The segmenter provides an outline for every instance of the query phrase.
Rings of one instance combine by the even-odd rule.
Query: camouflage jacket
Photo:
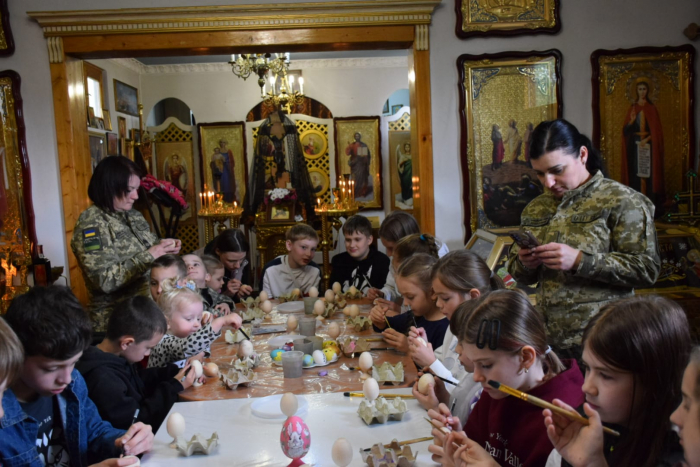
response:
[[[508,270],[518,282],[537,285],[537,306],[544,312],[550,343],[558,348],[567,348],[581,343],[581,335],[588,321],[605,302],[633,295],[635,287],[649,287],[655,283],[660,270],[660,261],[655,224],[653,220],[654,206],[648,198],[633,189],[606,178],[599,172],[578,188],[565,193],[561,201],[548,192],[538,196],[524,210],[521,217],[521,228],[532,232],[542,244],[554,242],[566,244],[583,252],[579,267],[574,271],[559,271],[540,266],[534,270],[524,267],[517,257],[519,247],[514,243],[509,252]]]
[[[77,259],[90,297],[88,309],[95,331],[101,332],[105,330],[107,320],[114,304],[118,300],[138,295],[149,296],[149,270],[154,257],[146,250],[158,242],[156,235],[151,232],[149,224],[137,210],[110,213],[93,205],[82,212],[75,226],[71,242],[71,248]]]

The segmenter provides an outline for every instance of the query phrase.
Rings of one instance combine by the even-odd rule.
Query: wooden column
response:
[[[435,235],[435,219],[432,138],[431,109],[430,56],[428,45],[428,25],[418,25],[416,29],[416,35],[413,47],[409,56],[409,90],[411,106],[411,145],[414,156],[413,163],[414,213],[423,232]]]
[[[74,226],[81,212],[89,206],[89,200],[87,196],[87,188],[91,175],[91,168],[87,128],[86,93],[84,87],[83,64],[81,60],[72,59],[57,51],[55,42],[50,65],[53,95],[59,167],[63,204],[63,212],[65,227],[65,238],[68,260],[68,272],[73,292],[83,304],[87,304],[88,296],[79,266],[70,246]]]

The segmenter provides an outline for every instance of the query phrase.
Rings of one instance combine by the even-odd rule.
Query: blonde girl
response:
[[[409,348],[407,334],[411,326],[420,327],[424,329],[426,340],[435,348],[441,347],[449,322],[435,304],[432,298],[432,268],[437,260],[434,256],[423,254],[416,254],[402,261],[396,276],[397,287],[404,298],[404,303],[412,312],[389,317],[378,307],[374,307],[370,313],[370,317],[376,331],[382,331],[383,338],[391,346],[402,352],[408,352]]]
[[[204,305],[202,296],[196,292],[196,286],[193,281],[187,281],[184,286],[179,284],[176,278],[164,280],[161,286],[162,292],[158,300],[158,304],[165,316],[168,324],[168,332],[152,350],[149,359],[148,367],[160,367],[173,362],[180,366],[184,365],[186,359],[207,350],[211,343],[219,337],[223,326],[228,325],[236,329],[240,328],[242,321],[240,316],[234,313],[213,319],[210,323],[202,324]]]
[[[691,347],[688,322],[684,310],[674,302],[655,296],[636,296],[604,305],[599,313],[588,324],[583,334],[583,359],[586,369],[585,382],[582,387],[586,400],[582,410],[592,422],[586,427],[553,414],[548,410],[544,411],[547,432],[556,450],[548,461],[548,466],[611,465],[625,467],[648,467],[675,464],[682,456],[682,449],[668,419],[681,400],[681,383]],[[610,436],[602,431],[602,424],[611,425],[622,434],[618,437]],[[578,406],[555,401],[556,405],[570,409]]]
[[[420,393],[414,384],[413,394],[425,409],[436,409],[441,401],[453,409],[459,403],[460,413],[450,412],[465,421],[470,401],[464,401],[467,397],[471,400],[474,395],[471,389],[476,386],[470,373],[474,371],[472,365],[463,366],[459,360],[460,356],[457,350],[458,340],[451,330],[452,326],[452,317],[459,305],[466,301],[477,298],[493,290],[504,289],[504,284],[500,277],[492,272],[483,260],[474,253],[467,250],[458,250],[449,253],[437,261],[432,271],[432,288],[437,307],[450,322],[450,326],[447,330],[441,347],[433,351],[432,345],[424,346],[419,338],[427,341],[423,329],[412,329],[409,333],[409,342],[410,356],[416,364],[434,374],[453,381],[458,384],[445,384],[437,378],[435,388],[431,387],[427,396]],[[463,389],[458,391],[454,400],[450,401],[450,395],[457,386]]]
[[[548,401],[559,398],[574,406],[584,402],[581,388],[583,377],[575,361],[561,362],[548,345],[543,318],[524,294],[513,290],[497,290],[475,300],[470,300],[462,305],[466,318],[458,336],[463,356],[474,363],[474,380],[482,385],[483,392],[468,418],[464,432],[454,432],[447,437],[440,431],[432,430],[436,440],[445,445],[443,465],[452,465],[451,459],[461,465],[461,455],[487,464],[507,466],[518,465],[533,466],[544,465],[551,451],[551,444],[540,418],[541,409],[497,390],[490,385],[489,380],[498,382]],[[430,446],[429,451],[442,454],[442,447]],[[461,446],[456,452],[453,447],[453,441]]]
[[[1,402],[5,390],[21,372],[24,359],[23,346],[14,332],[6,323],[4,319],[0,318],[0,420],[4,417],[4,412]]]

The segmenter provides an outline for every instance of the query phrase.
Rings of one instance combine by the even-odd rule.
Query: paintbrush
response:
[[[398,398],[411,399],[415,399],[414,395],[408,394],[396,394],[384,393],[380,393],[379,396],[389,399],[390,398]],[[344,397],[364,397],[364,392],[344,392]]]
[[[405,441],[398,442],[397,445],[401,446],[418,443],[426,441],[430,441],[434,439],[433,437],[424,437],[422,438],[418,438]],[[384,448],[388,449],[391,448],[391,444],[386,444],[385,443]],[[371,451],[371,448],[366,448],[362,451],[367,452]]]
[[[368,342],[378,342],[383,341],[383,338],[379,337],[375,338],[365,338],[365,341]]]
[[[571,420],[579,423],[585,426],[589,426],[589,420],[577,413],[569,411],[536,397],[492,380],[488,380],[488,384],[494,388],[500,391],[523,400],[541,408],[548,409]],[[603,431],[614,436],[620,436],[620,433],[607,427],[603,427]]]
[[[458,385],[458,382],[442,377],[433,373],[431,373],[433,376],[434,377],[441,380],[446,383],[456,386]]]
[[[243,334],[246,339],[250,341],[250,337],[246,334],[242,327],[238,329],[240,330],[239,331]]]

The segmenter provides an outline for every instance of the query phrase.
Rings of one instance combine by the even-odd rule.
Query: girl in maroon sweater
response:
[[[492,388],[487,381],[493,380],[548,401],[558,398],[574,406],[582,405],[584,397],[581,388],[583,378],[575,360],[562,362],[548,345],[542,316],[531,304],[524,294],[511,290],[499,290],[460,305],[459,311],[467,317],[458,336],[462,353],[474,363],[474,380],[482,384],[484,391],[469,417],[463,433],[454,433],[446,437],[439,430],[433,430],[433,435],[444,443],[445,455],[442,459],[443,465],[468,465],[465,459],[485,465],[527,467],[544,465],[552,449],[546,429],[541,422],[541,409],[533,405]],[[463,446],[455,451],[453,442]]]
[[[546,410],[544,412],[548,435],[556,449],[546,466],[594,466],[650,467],[675,465],[682,457],[682,450],[675,432],[671,430],[670,416],[681,400],[681,384],[690,349],[689,327],[685,312],[674,302],[655,296],[636,296],[607,304],[589,323],[583,335],[583,360],[587,368],[583,389],[587,403],[583,407],[583,412],[590,418],[590,426],[584,426]],[[604,434],[602,424],[609,425],[622,435],[618,437]],[[578,406],[554,401],[558,405],[565,408]]]

